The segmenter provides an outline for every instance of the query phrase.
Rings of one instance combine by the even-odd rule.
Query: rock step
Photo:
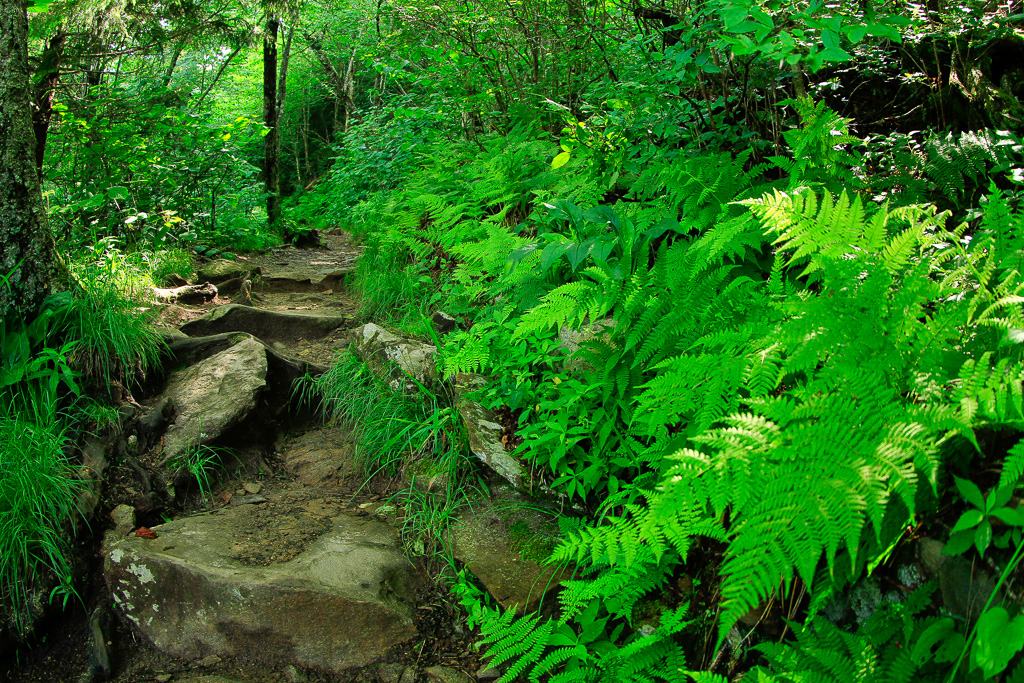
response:
[[[422,579],[402,552],[396,535],[382,522],[345,515],[334,517],[330,529],[292,560],[266,566],[248,566],[239,559],[238,532],[252,523],[257,506],[242,506],[173,521],[153,528],[155,539],[130,536],[110,542],[104,562],[105,579],[120,610],[157,649],[194,661],[210,655],[313,668],[335,673],[381,660],[390,648],[415,636],[413,621],[414,594]]]
[[[346,316],[303,311],[275,311],[234,304],[228,304],[214,309],[202,317],[182,325],[179,329],[189,336],[203,336],[234,332],[242,332],[254,335],[264,341],[285,341],[300,338],[320,338],[341,327],[351,327],[354,323],[352,319]]]

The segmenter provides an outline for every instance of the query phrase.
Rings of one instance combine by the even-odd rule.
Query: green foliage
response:
[[[194,268],[190,254],[186,251],[179,248],[173,247],[157,251],[150,257],[149,262],[153,280],[159,287],[168,284],[168,278],[175,276],[187,280],[194,276]]]
[[[174,105],[174,93],[135,91],[132,98],[115,87],[98,93],[95,99],[58,105],[63,117],[61,126],[51,140],[52,154],[60,150],[50,192],[57,201],[50,218],[57,224],[57,231],[71,244],[79,243],[83,232],[92,238],[113,237],[132,245],[141,243],[158,247],[192,244],[200,240],[241,250],[266,247],[265,238],[252,239],[264,231],[252,211],[262,198],[256,182],[258,169],[243,158],[244,147],[258,143],[259,135],[252,121],[242,116],[220,125],[205,121]]]
[[[183,470],[188,472],[196,482],[204,507],[207,506],[207,496],[211,491],[210,478],[212,470],[220,464],[224,455],[228,452],[227,449],[202,445],[188,448],[177,457],[166,464],[173,471]]]
[[[924,175],[934,183],[940,197],[945,197],[956,207],[967,207],[976,205],[990,178],[1005,174],[1021,162],[1022,147],[1017,137],[1008,131],[985,130],[958,134],[949,133],[944,136],[934,135],[925,142],[926,160],[923,167]]]
[[[720,640],[746,612],[800,582],[819,600],[858,579],[887,558],[913,515],[932,512],[921,505],[940,488],[942,445],[985,424],[1019,425],[1019,273],[1002,262],[1017,263],[1018,212],[996,191],[984,207],[974,240],[963,239],[966,224],[947,234],[947,216],[927,207],[887,208],[842,191],[839,195],[802,188],[752,191],[758,174],[720,173],[740,202],[697,179],[706,171],[693,160],[667,205],[698,229],[651,252],[650,239],[616,253],[618,211],[590,212],[610,226],[607,233],[587,234],[586,213],[567,203],[550,212],[565,225],[568,239],[547,238],[510,256],[514,267],[562,281],[516,322],[509,307],[451,355],[465,368],[500,371],[515,358],[539,361],[513,349],[518,341],[592,321],[615,320],[576,355],[586,363],[562,374],[533,365],[536,408],[519,434],[526,439],[518,452],[551,475],[550,486],[602,509],[598,524],[579,528],[552,558],[584,567],[585,577],[565,584],[561,624],[582,618],[628,619],[643,596],[688,558],[700,537],[722,543]],[[495,614],[481,617],[491,654],[514,662],[526,677],[585,670],[600,656],[602,668],[611,666],[602,645],[568,651],[553,640],[556,626],[532,616],[518,621]],[[820,155],[844,123],[817,106],[806,114],[829,125],[808,125],[792,141]],[[1008,500],[1014,478],[956,529],[987,545],[986,520]],[[853,156],[790,171],[824,188],[847,177]],[[880,653],[871,671],[913,672],[894,653]],[[870,632],[844,658],[892,638]],[[495,337],[515,322],[512,346]],[[668,224],[648,237],[684,233]],[[1006,461],[1010,477],[1021,468],[1015,454]],[[826,646],[806,641],[798,652],[816,652]],[[924,637],[912,623],[904,637]],[[807,668],[795,658],[779,666]],[[729,163],[712,157],[707,168]],[[644,208],[629,211],[640,221]],[[652,257],[626,259],[628,252]]]
[[[91,260],[73,264],[72,272],[80,289],[78,296],[64,296],[60,312],[61,324],[76,342],[72,363],[87,379],[109,385],[113,382],[140,377],[158,360],[164,343],[147,318],[138,313],[138,298],[145,292],[145,277],[141,269],[135,266],[119,250],[114,241],[102,241],[93,249]]]
[[[15,620],[21,621],[29,616],[31,578],[42,569],[53,574],[57,584],[49,598],[60,595],[66,600],[75,593],[72,584],[71,547],[67,527],[76,511],[76,495],[80,484],[71,475],[70,464],[63,453],[67,442],[64,428],[51,395],[46,403],[36,403],[33,413],[16,414],[6,407],[0,417],[0,594],[10,603]]]
[[[820,617],[815,617],[798,629],[796,642],[792,644],[765,644],[758,647],[767,657],[774,671],[758,668],[751,679],[760,683],[791,682],[824,683],[828,681],[887,681],[907,683],[917,680],[937,680],[940,669],[935,666],[935,661],[949,663],[951,653],[948,647],[933,654],[927,646],[912,645],[928,641],[922,639],[942,621],[935,617],[919,617],[931,596],[931,590],[919,589],[902,604],[886,603],[855,633],[847,633]]]

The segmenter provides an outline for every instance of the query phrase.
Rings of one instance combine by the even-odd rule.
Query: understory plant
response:
[[[68,434],[88,432],[109,425],[116,417],[106,403],[124,398],[116,387],[125,392],[159,358],[162,342],[138,310],[138,301],[133,298],[135,283],[145,279],[139,270],[127,267],[116,252],[89,264],[79,262],[72,267],[73,289],[49,296],[32,320],[0,320],[0,535],[0,593],[11,606],[10,613],[19,629],[40,605],[32,601],[61,596],[65,603],[74,593],[72,565],[72,519],[78,512],[77,501],[82,482],[75,472],[75,443]],[[49,595],[33,594],[33,585],[54,585]]]
[[[900,633],[914,657],[886,645],[870,669],[899,681],[921,676],[981,681],[1013,668],[1018,649],[991,649],[1017,627],[1016,608],[992,602],[978,626],[938,619],[914,622],[929,603],[928,592],[869,621],[853,636],[819,624],[817,614],[830,599],[891,561],[917,519],[934,520],[955,481],[981,456],[1003,468],[1001,483],[986,494],[963,485],[975,510],[956,525],[950,552],[986,551],[991,525],[1017,519],[1001,502],[1020,485],[1020,453],[984,453],[978,432],[1020,430],[1024,285],[1019,267],[1024,225],[1015,197],[993,187],[968,222],[928,205],[876,202],[850,190],[862,162],[845,118],[807,101],[795,103],[803,121],[785,136],[791,155],[756,165],[748,152],[662,156],[635,177],[630,202],[588,207],[554,199],[516,210],[514,186],[505,176],[505,192],[434,193],[412,201],[397,228],[414,265],[454,256],[443,290],[448,306],[473,321],[444,344],[445,373],[482,372],[493,378],[483,396],[493,407],[517,405],[518,452],[538,480],[589,514],[562,522],[566,536],[549,561],[577,567],[576,577],[564,583],[556,616],[514,615],[478,603],[471,609],[492,659],[510,666],[502,680],[601,681],[709,680],[729,649],[740,659],[752,644],[742,633],[739,619],[781,599],[794,606],[788,618],[807,617],[795,643],[765,653],[757,677],[815,677],[808,662],[834,638],[847,643],[834,656],[854,658]],[[669,588],[712,554],[716,601],[707,605]],[[455,172],[436,166],[434,184],[456,187],[490,156],[486,152]],[[1001,537],[996,567],[1007,580],[1016,570],[1009,531]],[[712,631],[711,655],[687,644],[696,630]],[[580,348],[570,358],[560,357],[568,333]]]

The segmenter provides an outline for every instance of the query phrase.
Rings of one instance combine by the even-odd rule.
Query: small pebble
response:
[[[240,488],[235,491],[235,495],[240,496],[242,496],[246,494],[246,492],[244,488]]]
[[[210,667],[220,663],[222,660],[220,657],[214,654],[212,654],[205,657],[198,662],[199,667]]]
[[[259,493],[262,489],[262,485],[257,482],[245,482],[243,486],[244,491],[250,494],[255,494]]]
[[[172,679],[172,674],[168,674],[160,674],[155,676],[155,680],[159,683],[166,683]]]

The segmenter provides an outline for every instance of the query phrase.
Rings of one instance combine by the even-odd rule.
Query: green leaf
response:
[[[563,166],[569,161],[570,157],[570,152],[564,151],[554,157],[550,166],[554,169],[559,168]]]
[[[999,508],[991,512],[991,516],[1010,526],[1024,526],[1024,515],[1019,508]]]
[[[1024,616],[1019,615],[1011,621],[1005,608],[997,606],[984,613],[979,619],[976,626],[976,638],[972,648],[971,656],[974,664],[981,668],[987,678],[991,678],[1005,670],[1010,661],[1024,646]]]
[[[867,33],[868,31],[868,27],[864,25],[853,26],[845,27],[844,31],[851,42],[855,44],[860,42]]]
[[[540,266],[542,272],[546,272],[574,243],[570,242],[548,244],[541,253]]]
[[[840,47],[841,37],[839,33],[832,29],[825,29],[822,33],[822,41],[825,48],[820,54],[822,60],[827,61],[848,61],[853,58],[850,54]]]
[[[949,617],[945,617],[930,625],[916,640],[911,655],[912,661],[919,666],[931,659],[933,655],[932,650],[935,644],[947,640],[951,635],[956,633],[954,620]]]
[[[977,526],[984,520],[984,513],[980,510],[976,509],[972,509],[965,512],[958,520],[951,532],[954,534]]]
[[[1014,488],[1012,485],[1008,485],[999,488],[991,492],[988,501],[988,509],[993,510],[1004,507],[1011,499],[1013,494]]]
[[[977,508],[984,510],[985,506],[984,497],[977,485],[968,480],[955,477],[955,483],[957,488],[961,494],[966,500]]]
[[[115,186],[108,189],[106,194],[109,199],[121,201],[125,201],[129,199],[130,195],[129,191],[126,187],[120,186]]]
[[[984,555],[985,551],[991,543],[993,533],[991,523],[985,520],[978,527],[975,532],[975,545],[980,555]]]
[[[948,555],[955,556],[963,554],[971,546],[974,541],[974,532],[970,530],[966,530],[952,535],[943,550],[943,554]]]

